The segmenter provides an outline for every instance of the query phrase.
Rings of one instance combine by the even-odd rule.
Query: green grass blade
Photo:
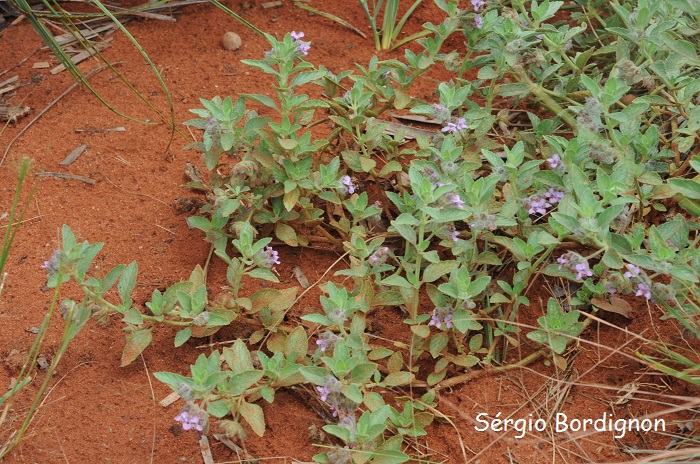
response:
[[[2,247],[0,251],[0,276],[4,269],[4,267],[15,237],[36,189],[36,182],[19,212],[19,218],[15,221],[21,195],[23,185],[31,165],[31,161],[25,157],[20,165],[18,175],[18,181],[13,200],[12,205],[9,211],[8,222],[3,240]]]
[[[386,6],[384,12],[383,22],[381,34],[382,38],[381,49],[387,49],[390,47],[396,23],[396,20],[398,13],[399,0],[387,0]]]
[[[376,25],[376,8],[375,11],[375,17],[370,13],[368,5],[366,0],[359,0],[360,4],[364,11],[366,15],[372,31],[376,49],[380,50],[381,45],[380,41],[379,32]]]
[[[264,36],[266,34],[261,30],[259,29],[251,23],[246,20],[216,0],[211,0],[209,1],[220,9],[226,12],[244,25],[260,35]]]
[[[391,38],[391,42],[395,41],[400,33],[403,27],[415,10],[421,4],[423,0],[416,0],[413,4],[407,11],[399,22],[396,26],[394,30]]]

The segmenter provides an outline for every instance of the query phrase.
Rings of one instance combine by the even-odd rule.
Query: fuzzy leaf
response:
[[[122,354],[121,363],[121,367],[126,366],[135,360],[152,341],[152,333],[150,328],[145,330],[140,330],[129,333],[126,336],[126,343]]]
[[[261,437],[263,436],[266,428],[263,410],[259,405],[251,403],[242,403],[239,408],[239,411],[241,415],[256,434]]]

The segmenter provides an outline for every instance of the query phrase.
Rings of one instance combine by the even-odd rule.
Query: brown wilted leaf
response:
[[[610,296],[610,301],[603,299],[599,298],[595,298],[591,299],[591,303],[596,307],[605,311],[621,315],[631,320],[630,314],[633,310],[632,306],[623,299],[615,296]]]

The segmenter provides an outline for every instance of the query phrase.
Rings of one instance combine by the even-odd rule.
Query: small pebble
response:
[[[240,48],[242,44],[242,40],[240,36],[233,32],[226,32],[222,39],[222,43],[223,47],[227,50],[234,51]]]

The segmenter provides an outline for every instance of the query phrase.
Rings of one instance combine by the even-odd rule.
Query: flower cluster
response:
[[[444,209],[444,207],[452,208],[463,209],[465,204],[459,195],[454,191],[446,193],[440,198],[442,205],[439,209]]]
[[[553,188],[551,188],[546,192],[543,194],[547,197],[547,201],[553,205],[558,203],[564,198],[565,194],[563,191]]]
[[[203,311],[195,317],[192,321],[194,325],[199,326],[205,326],[210,321],[211,317],[211,313],[207,311]]]
[[[53,275],[58,273],[61,268],[62,264],[63,254],[62,250],[56,250],[54,252],[49,260],[45,261],[41,268],[46,270],[49,277]]]
[[[466,121],[465,118],[459,118],[454,122],[447,122],[445,127],[443,127],[441,131],[445,133],[454,133],[458,134],[463,130],[467,129]]]
[[[354,184],[352,179],[349,175],[345,175],[340,178],[340,185],[339,189],[343,195],[348,195],[348,194],[352,195],[356,191],[356,187]]]
[[[297,51],[303,55],[307,55],[310,48],[310,43],[300,40],[305,36],[304,32],[300,32],[292,31],[290,34],[293,39],[297,45]]]
[[[333,348],[339,337],[331,331],[325,331],[321,336],[316,342],[322,352],[324,352],[330,348]]]
[[[203,427],[201,423],[201,418],[197,415],[188,413],[187,411],[183,411],[173,419],[181,424],[184,431],[195,430],[199,432],[203,431]]]
[[[444,325],[447,329],[454,327],[452,321],[454,312],[454,308],[449,306],[442,307],[436,307],[433,312],[428,326],[434,326],[439,329]]]
[[[441,105],[437,104],[433,104],[432,107],[433,109],[432,113],[435,119],[442,120],[440,121],[445,121],[449,119],[450,117],[450,112],[448,109]]]
[[[485,231],[492,231],[496,230],[496,226],[495,222],[497,218],[495,215],[483,212],[479,212],[474,214],[473,220],[469,222],[469,226],[473,234],[478,235]]]
[[[534,194],[524,200],[524,204],[528,211],[529,214],[538,214],[543,215],[547,213],[547,209],[552,206],[542,194]]]
[[[588,277],[592,277],[593,273],[589,266],[587,259],[574,252],[567,252],[559,257],[557,260],[560,270],[564,268],[576,273],[575,280],[583,280]]]
[[[385,263],[387,259],[389,252],[390,251],[388,247],[380,247],[373,253],[369,256],[368,261],[371,266],[377,266]]]
[[[597,160],[605,164],[613,164],[615,161],[615,157],[610,146],[597,141],[593,141],[588,144],[590,149],[589,156],[592,160]]]
[[[623,277],[629,280],[630,284],[635,288],[635,296],[642,296],[648,300],[651,300],[652,296],[651,291],[651,287],[652,283],[644,271],[639,267],[633,264],[629,263],[624,266],[628,270],[623,273]]]
[[[550,188],[547,192],[534,194],[527,198],[524,202],[529,214],[538,214],[543,215],[547,213],[547,210],[555,204],[559,203],[564,196],[564,192],[553,188]]]
[[[324,376],[324,386],[317,386],[316,389],[319,393],[321,401],[329,404],[334,417],[340,417],[342,419],[349,416],[354,416],[354,404],[347,402],[341,392],[343,386],[341,382],[331,375]]]
[[[259,252],[257,262],[258,266],[269,269],[273,267],[276,263],[278,265],[282,263],[279,260],[278,252],[268,245],[265,249]]]
[[[335,307],[331,310],[328,315],[328,319],[334,324],[339,326],[343,325],[346,320],[347,320],[347,316],[344,311],[340,308]]]

